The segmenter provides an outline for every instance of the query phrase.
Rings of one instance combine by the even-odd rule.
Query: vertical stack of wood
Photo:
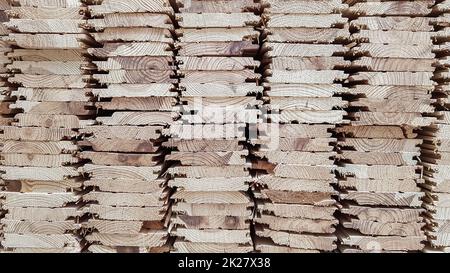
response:
[[[248,160],[248,149],[246,145],[247,133],[250,123],[256,123],[258,102],[255,96],[263,90],[257,83],[261,76],[256,70],[260,63],[255,59],[259,48],[259,32],[255,29],[260,23],[260,17],[253,12],[260,6],[251,0],[193,0],[181,2],[177,20],[180,27],[177,34],[179,40],[177,62],[179,66],[182,117],[178,124],[170,131],[171,138],[168,144],[174,151],[167,159],[175,163],[169,171],[173,178],[169,185],[177,189],[173,197],[176,203],[173,208],[175,228],[172,233],[179,237],[174,246],[176,252],[249,252],[253,250],[250,230],[253,202],[248,192],[251,179]]]
[[[340,198],[342,206],[340,220],[343,228],[339,233],[341,244],[341,251],[350,252],[418,251],[422,249],[425,238],[423,230],[424,225],[421,206],[423,194],[418,186],[424,182],[418,162],[421,141],[417,135],[417,130],[430,124],[433,119],[424,115],[433,111],[431,96],[433,88],[434,55],[432,51],[432,28],[429,16],[432,1],[348,1],[351,5],[350,10],[352,37],[355,43],[353,49],[352,74],[349,78],[350,90],[349,112],[351,124],[338,129],[341,137],[338,144],[341,150],[339,171],[342,179],[338,182],[341,190]]]
[[[435,79],[437,85],[432,96],[436,99],[436,108],[433,115],[437,119],[431,126],[424,129],[421,133],[423,140],[421,161],[424,168],[424,177],[426,183],[422,185],[426,192],[426,196],[424,200],[424,206],[427,210],[426,219],[427,225],[426,232],[430,247],[427,247],[426,251],[450,252],[450,144],[450,84],[450,76],[449,72],[450,64],[450,31],[450,1],[441,1],[433,8],[438,16],[435,23],[435,51],[437,55],[437,68],[435,74]]]
[[[337,95],[345,90],[341,83],[347,78],[342,68],[347,64],[342,55],[346,50],[343,44],[349,35],[347,20],[341,16],[340,10],[348,7],[337,0],[322,1],[264,0],[264,16],[266,28],[264,29],[263,60],[265,67],[264,100],[267,113],[258,129],[260,135],[258,149],[255,153],[258,161],[256,168],[266,172],[258,175],[257,185],[255,195],[258,200],[258,215],[255,220],[256,224],[256,250],[263,252],[319,252],[335,250],[337,238],[334,233],[338,220],[333,215],[337,209],[335,197],[337,193],[333,186],[337,181],[334,174],[335,142],[331,130],[344,121],[345,111],[339,110],[347,104]]]
[[[7,40],[7,36],[9,32],[8,28],[3,23],[9,20],[7,15],[5,11],[9,9],[11,4],[6,0],[1,0],[0,3],[0,72],[0,140],[4,141],[3,140],[2,129],[3,126],[7,126],[11,124],[15,111],[14,109],[10,109],[9,106],[13,103],[13,99],[10,95],[10,88],[7,79],[10,75],[6,65],[10,63],[8,56],[7,58],[7,53],[11,51],[11,46]],[[0,219],[2,219],[5,212],[2,208],[2,197],[0,193]],[[4,190],[5,183],[0,177],[0,192],[2,191]],[[0,238],[3,238],[3,232],[1,221],[0,224]],[[1,159],[1,150],[0,152],[0,165],[4,164]],[[0,150],[2,145],[0,144]],[[0,244],[0,250],[2,247]]]
[[[168,221],[170,217],[169,190],[163,174],[165,151],[161,143],[165,141],[162,135],[163,129],[171,125],[175,117],[172,111],[177,99],[177,92],[175,92],[173,44],[173,10],[168,0],[145,1],[139,0],[104,0],[97,4],[89,6],[92,19],[88,21],[88,26],[94,30],[93,36],[102,47],[89,49],[96,71],[93,77],[99,84],[99,88],[93,91],[96,98],[96,108],[98,112],[96,125],[83,130],[85,148],[81,154],[82,158],[91,161],[82,167],[84,173],[91,178],[85,183],[89,191],[82,198],[89,203],[87,210],[91,216],[84,227],[92,232],[86,236],[90,252],[126,252],[143,253],[168,251]]]
[[[3,137],[1,176],[6,182],[6,192],[1,193],[4,197],[4,208],[8,211],[2,222],[4,229],[4,239],[1,243],[7,251],[64,252],[80,252],[82,247],[82,239],[76,234],[80,227],[79,218],[82,214],[80,207],[82,181],[77,168],[78,160],[75,155],[78,150],[76,143],[77,129],[89,124],[93,111],[86,92],[90,77],[83,68],[87,63],[84,56],[87,46],[93,41],[80,26],[85,21],[85,5],[80,1],[18,0],[13,2],[8,14],[11,20],[6,24],[11,30],[9,37],[16,49],[8,55],[13,62],[7,67],[16,74],[8,80],[19,87],[11,93],[18,101],[9,107],[20,110],[11,126],[2,128]]]

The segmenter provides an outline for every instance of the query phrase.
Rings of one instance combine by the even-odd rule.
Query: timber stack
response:
[[[421,141],[417,135],[418,130],[431,124],[434,118],[425,116],[433,111],[431,93],[434,87],[432,79],[434,58],[432,41],[433,29],[430,16],[432,1],[354,1],[346,1],[351,5],[348,15],[351,19],[352,39],[355,45],[352,49],[352,73],[349,78],[350,91],[349,116],[351,120],[350,126],[344,126],[338,129],[340,154],[339,172],[341,176],[339,181],[341,206],[340,215],[341,226],[338,235],[342,252],[399,252],[420,251],[426,238],[423,231],[424,224],[421,205],[424,194],[418,186],[424,183],[418,161]]]
[[[346,50],[344,43],[349,34],[347,19],[342,17],[340,11],[348,6],[336,0],[319,1],[265,0],[263,17],[265,21],[264,40],[262,47],[262,60],[264,67],[264,113],[263,120],[258,129],[259,137],[255,152],[256,160],[255,169],[259,170],[255,188],[258,215],[255,219],[256,238],[255,249],[261,252],[326,252],[335,250],[337,238],[334,233],[338,220],[333,216],[337,209],[336,201],[334,197],[337,193],[333,186],[337,181],[334,172],[334,146],[337,140],[332,136],[332,129],[344,122],[345,111],[341,110],[346,104],[341,97],[336,97],[345,90],[342,84],[346,77],[343,69],[347,64],[343,56]]]
[[[57,0],[0,0],[0,252],[186,253],[401,252],[450,252],[450,0]]]
[[[89,86],[90,77],[84,69],[87,63],[85,58],[86,48],[92,44],[94,40],[79,26],[85,22],[85,6],[81,1],[11,0],[12,7],[7,13],[11,19],[6,25],[10,30],[9,38],[15,49],[7,55],[13,62],[6,67],[15,74],[8,80],[19,88],[11,93],[17,100],[10,108],[20,110],[11,126],[2,127],[2,140],[3,138],[1,176],[6,183],[5,192],[0,193],[4,199],[3,208],[8,211],[2,222],[4,230],[4,237],[1,243],[6,251],[19,252],[81,252],[83,245],[83,240],[78,233],[80,226],[79,220],[83,213],[81,209],[81,196],[82,180],[77,169],[78,160],[75,154],[79,148],[76,144],[77,130],[91,123],[90,119],[95,112],[86,91]]]
[[[139,0],[104,0],[94,5],[90,5],[89,10],[92,18],[87,23],[100,47],[88,50],[93,59],[95,73],[93,77],[98,83],[98,88],[94,89],[95,105],[98,112],[95,125],[82,130],[84,139],[82,143],[84,147],[80,157],[89,161],[81,169],[90,179],[84,183],[88,191],[82,199],[89,204],[86,210],[91,217],[83,226],[88,232],[86,239],[90,243],[89,251],[94,252],[121,253],[125,252],[142,253],[170,251],[169,241],[168,222],[170,218],[170,190],[167,186],[167,180],[164,176],[164,161],[166,152],[162,144],[165,140],[161,133],[173,123],[177,114],[172,112],[178,95],[175,89],[174,53],[173,48],[174,39],[173,10],[168,0],[143,1]]]
[[[249,252],[253,250],[250,228],[253,203],[249,191],[251,179],[248,160],[247,136],[251,122],[255,124],[258,114],[256,95],[263,89],[258,84],[261,75],[255,71],[260,66],[256,58],[259,47],[259,32],[255,29],[260,23],[260,16],[256,15],[259,5],[251,0],[218,0],[210,1],[192,0],[179,3],[179,11],[176,15],[178,26],[177,60],[181,98],[180,103],[181,119],[169,132],[171,137],[167,145],[174,150],[167,159],[174,163],[168,171],[171,175],[170,186],[177,189],[173,196],[174,227],[173,232],[178,238],[174,245],[174,252]]]
[[[434,77],[437,85],[432,96],[436,99],[434,116],[436,120],[431,126],[427,127],[421,132],[421,136],[424,142],[422,145],[422,154],[421,158],[424,169],[424,173],[425,183],[422,185],[426,193],[424,201],[424,206],[427,210],[426,219],[426,232],[429,242],[426,249],[427,252],[450,252],[450,139],[450,76],[449,72],[450,66],[450,1],[442,1],[436,5],[433,9],[438,16],[435,23],[435,50],[437,57],[437,68]]]
[[[15,101],[11,96],[11,89],[9,85],[7,80],[10,75],[6,65],[10,63],[7,53],[11,51],[11,47],[7,39],[9,32],[8,28],[3,23],[8,21],[9,19],[5,11],[10,9],[10,3],[6,0],[2,0],[0,3],[0,73],[0,140],[4,141],[2,132],[3,126],[7,126],[11,124],[14,115],[17,111],[8,107]],[[5,212],[2,208],[2,199],[1,192],[4,191],[5,183],[0,177],[0,219],[2,219]],[[2,225],[0,222],[0,238],[4,237],[3,236]],[[0,150],[0,165],[4,164],[1,159],[2,155]],[[2,247],[0,244],[0,251]]]

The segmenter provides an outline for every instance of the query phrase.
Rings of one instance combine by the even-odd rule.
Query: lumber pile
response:
[[[36,0],[0,0],[0,252],[187,253],[313,253],[337,251],[347,253],[387,252],[450,252],[450,0]]]
[[[432,252],[450,252],[450,140],[450,85],[449,87],[450,77],[449,71],[450,65],[450,52],[449,48],[450,42],[450,10],[449,1],[444,1],[434,6],[434,11],[440,15],[435,22],[435,51],[437,55],[437,68],[434,77],[437,84],[432,96],[436,99],[436,108],[433,114],[437,120],[430,126],[425,128],[421,133],[421,138],[423,139],[421,160],[424,170],[425,183],[422,185],[426,193],[424,200],[424,206],[427,210],[426,219],[426,232],[429,243],[425,251]]]
[[[247,139],[250,123],[255,124],[258,115],[256,95],[263,90],[257,83],[261,76],[256,70],[260,63],[255,59],[259,48],[259,32],[255,29],[260,23],[260,17],[254,14],[259,5],[250,0],[214,0],[208,1],[193,0],[181,2],[176,18],[180,27],[177,31],[178,67],[181,119],[167,132],[171,137],[166,145],[174,150],[166,159],[174,163],[168,170],[172,178],[168,184],[177,190],[173,196],[174,228],[172,234],[178,237],[174,245],[174,252],[253,252],[250,230],[253,202],[249,193],[249,184],[252,178],[249,171]]]
[[[425,238],[423,230],[424,224],[421,207],[424,194],[418,186],[424,182],[417,160],[420,154],[420,145],[423,141],[417,138],[417,130],[432,123],[433,118],[425,115],[434,111],[430,94],[434,87],[432,79],[434,58],[432,40],[433,30],[429,16],[433,1],[352,1],[350,9],[352,36],[355,46],[351,49],[354,57],[352,61],[352,73],[349,77],[350,92],[349,115],[351,125],[338,128],[339,137],[340,162],[338,170],[341,176],[339,180],[341,207],[339,238],[342,252],[405,252],[422,250]]]
[[[336,154],[333,147],[336,140],[332,135],[331,131],[336,125],[344,122],[345,111],[341,110],[346,104],[338,95],[345,89],[342,84],[346,77],[343,69],[347,63],[342,55],[346,50],[343,44],[349,35],[347,20],[338,12],[347,7],[339,1],[318,1],[264,0],[264,43],[262,47],[262,61],[264,65],[264,108],[263,120],[258,126],[258,137],[254,154],[256,161],[254,168],[259,170],[254,193],[257,200],[257,216],[255,220],[256,241],[255,246],[256,250],[262,252],[327,252],[335,250],[337,238],[334,233],[337,220],[333,215],[337,209],[335,197],[337,193],[333,186],[337,181],[334,174],[334,158]]]
[[[76,143],[77,129],[90,123],[89,119],[95,112],[86,94],[90,77],[84,69],[87,62],[83,56],[92,39],[80,26],[85,20],[85,6],[79,1],[18,0],[11,1],[12,7],[7,12],[11,20],[5,24],[10,30],[9,39],[16,49],[7,55],[13,61],[6,67],[15,74],[7,80],[18,87],[11,93],[17,100],[8,107],[20,110],[11,126],[3,126],[2,131],[2,155],[1,178],[6,182],[5,191],[0,194],[4,199],[3,207],[8,212],[1,221],[4,231],[4,237],[1,243],[6,251],[19,252],[80,252],[84,242],[77,232],[81,228],[79,220],[83,213],[80,208],[82,180],[77,169],[78,160],[75,154],[78,150]]]
[[[87,50],[93,59],[94,78],[99,86],[92,91],[96,99],[95,106],[98,112],[95,125],[84,128],[81,157],[87,161],[82,170],[90,179],[84,183],[88,190],[82,199],[89,204],[86,210],[92,217],[82,226],[90,232],[86,235],[90,252],[122,253],[126,252],[141,253],[169,251],[168,238],[168,222],[170,218],[169,190],[166,179],[163,175],[165,150],[161,145],[165,140],[161,133],[168,128],[176,117],[172,110],[176,102],[173,42],[173,10],[168,0],[145,1],[137,0],[128,0],[125,5],[123,0],[104,0],[88,7],[92,18],[88,20],[87,26],[93,33],[93,37],[101,46]]]
[[[7,15],[5,11],[10,8],[9,2],[5,0],[0,1],[0,126],[6,126],[11,124],[15,110],[8,108],[13,102],[13,98],[10,97],[10,88],[7,79],[9,76],[9,72],[6,66],[9,62],[9,58],[7,57],[7,53],[11,51],[10,45],[6,39],[9,32],[7,28],[3,23],[9,20]],[[0,195],[0,219],[4,218],[3,217],[5,212],[2,208],[2,198]],[[0,193],[4,190],[5,183],[0,177]],[[3,236],[3,232],[1,222],[0,225],[0,238],[4,237]],[[2,165],[1,156],[2,156],[0,151],[0,165]],[[3,141],[1,137],[1,133],[2,127],[0,127],[0,139]],[[0,251],[2,247],[0,244]]]

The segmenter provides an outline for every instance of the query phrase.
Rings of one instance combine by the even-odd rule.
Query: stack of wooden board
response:
[[[175,117],[172,111],[177,100],[175,91],[173,45],[173,10],[168,0],[147,1],[129,0],[124,4],[123,0],[104,0],[97,5],[90,5],[89,9],[93,19],[88,20],[87,26],[96,31],[93,36],[102,47],[89,49],[96,71],[93,77],[99,84],[99,88],[93,90],[96,100],[97,124],[82,130],[84,136],[82,158],[91,161],[82,167],[83,172],[91,178],[84,184],[90,191],[82,196],[85,202],[90,202],[86,210],[92,216],[83,226],[92,232],[86,236],[90,252],[134,252],[142,253],[168,251],[168,221],[170,217],[169,192],[166,179],[162,177],[165,152],[161,144],[164,140],[161,132],[172,123]]]
[[[11,20],[6,24],[10,29],[9,39],[17,48],[8,55],[13,62],[7,67],[16,74],[9,78],[10,83],[20,86],[11,94],[18,99],[11,107],[23,111],[16,115],[12,126],[2,127],[2,140],[3,138],[1,176],[6,182],[6,191],[1,193],[7,213],[2,222],[4,230],[4,238],[1,243],[7,251],[64,252],[79,252],[83,246],[77,232],[80,228],[79,218],[82,214],[80,207],[81,196],[79,192],[82,184],[77,167],[78,160],[74,154],[79,150],[75,142],[76,130],[90,123],[89,119],[94,113],[85,90],[89,85],[89,77],[83,69],[87,62],[83,56],[86,47],[92,42],[90,37],[79,27],[84,21],[85,6],[80,1],[18,0],[13,2],[8,14]]]
[[[7,53],[11,51],[11,46],[7,40],[7,36],[9,32],[8,28],[2,23],[9,20],[5,10],[8,10],[10,7],[9,2],[5,0],[1,0],[0,3],[0,60],[0,138],[3,142],[1,131],[2,131],[2,126],[6,126],[11,124],[15,109],[10,109],[9,107],[13,102],[13,98],[10,97],[10,89],[7,80],[9,76],[9,72],[6,66],[9,62],[9,58],[7,57]],[[0,219],[4,218],[3,217],[5,212],[2,208],[2,198],[0,195]],[[5,183],[0,177],[0,192],[4,190]],[[0,222],[0,238],[4,237],[3,236],[2,225]],[[0,154],[0,165],[3,164],[1,160],[1,151]],[[2,248],[0,244],[0,249]]]
[[[427,239],[425,252],[450,252],[450,0],[30,0],[0,0],[0,199],[0,252],[100,252],[104,253],[195,252],[331,252],[410,252],[423,250]]]
[[[254,14],[253,10],[257,9],[258,5],[249,0],[215,0],[207,1],[193,0],[184,2],[176,16],[180,27],[177,31],[178,41],[178,52],[177,61],[179,68],[181,99],[180,109],[182,116],[178,124],[167,133],[172,135],[167,145],[175,150],[166,158],[175,164],[168,170],[173,178],[168,184],[177,190],[172,197],[176,203],[173,208],[175,228],[172,233],[179,237],[174,246],[176,252],[249,252],[253,250],[250,229],[253,203],[248,192],[251,178],[247,161],[248,151],[246,144],[247,133],[250,123],[255,123],[258,116],[256,95],[263,90],[257,83],[261,75],[255,72],[260,63],[255,60],[259,47],[258,41],[259,33],[255,28],[260,23],[260,17]]]
[[[347,104],[337,95],[345,90],[342,84],[346,77],[343,68],[347,63],[341,55],[347,50],[343,45],[349,34],[347,20],[338,13],[347,6],[336,0],[320,1],[264,0],[264,15],[265,22],[263,52],[265,90],[264,95],[265,108],[264,121],[259,125],[258,132],[260,136],[254,154],[258,159],[255,168],[266,172],[258,175],[255,195],[258,200],[258,214],[255,220],[256,226],[256,250],[263,252],[318,252],[335,250],[337,238],[334,233],[337,220],[333,215],[337,209],[336,202],[333,196],[338,194],[332,186],[337,182],[334,173],[334,158],[336,154],[333,150],[336,139],[332,137],[331,130],[344,121],[345,111],[339,110]]]
[[[342,228],[338,235],[341,242],[341,252],[351,252],[417,251],[422,249],[425,238],[423,230],[424,225],[421,206],[423,194],[417,185],[424,182],[417,161],[420,151],[421,140],[417,138],[416,129],[429,125],[433,119],[423,115],[433,111],[431,93],[434,84],[432,80],[433,72],[432,33],[433,29],[429,19],[431,1],[351,1],[350,16],[355,19],[351,21],[352,37],[355,43],[352,52],[355,57],[352,62],[352,71],[356,71],[349,77],[350,93],[349,113],[351,124],[338,129],[341,137],[338,143],[340,150],[340,197],[342,206],[340,220]]]
[[[431,126],[424,129],[421,133],[423,140],[421,161],[424,168],[424,177],[426,183],[422,185],[426,192],[426,197],[424,200],[424,206],[427,210],[426,220],[427,224],[426,232],[430,247],[427,247],[426,251],[431,251],[450,252],[450,140],[450,88],[449,84],[450,80],[450,76],[449,72],[450,66],[450,1],[442,1],[433,8],[439,15],[436,21],[435,45],[435,49],[438,59],[437,69],[435,75],[435,80],[438,84],[435,89],[433,95],[436,99],[436,109],[434,115],[437,119]]]

